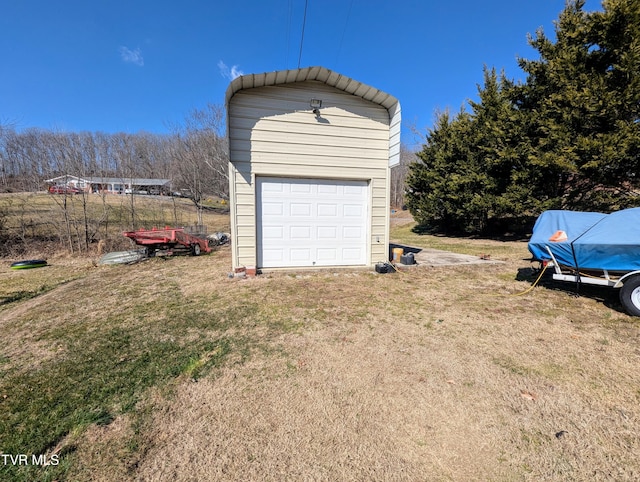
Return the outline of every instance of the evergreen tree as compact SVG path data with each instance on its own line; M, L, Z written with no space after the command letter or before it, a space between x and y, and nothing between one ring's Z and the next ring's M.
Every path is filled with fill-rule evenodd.
M571 209L589 209L610 211L638 203L632 194L637 182L635 178L638 168L640 86L637 73L640 68L640 3L636 0L613 0L603 3L604 11L588 13L583 12L584 0L575 0L568 3L556 24L556 43L552 42L540 30L529 42L540 53L540 59L534 61L520 60L520 66L528 75L527 82L514 88L512 94L515 105L528 116L530 125L528 138L534 150L533 162L550 171L549 176L558 175L560 180L559 205Z
M442 229L477 233L506 219L513 221L536 217L543 209L558 208L609 211L640 204L637 188L640 182L640 0L604 0L603 11L584 12L585 0L569 0L556 23L556 38L554 42L540 30L530 38L530 45L540 54L537 60L519 59L519 65L527 75L526 82L516 84L485 67L484 87L479 88L479 102L469 102L470 112L461 112L452 120L448 114L440 115L433 129L428 132L426 144L419 154L420 161L411 166L408 181L407 204L418 221Z
M468 161L470 158L469 147L466 142L471 126L470 116L462 111L452 120L447 112L439 115L434 129L428 132L426 145L418 155L420 161L411 165L407 181L409 188L407 199L407 206L419 223L432 225L447 230L466 230L476 228L476 223L482 223L482 219L475 219L478 202L473 198L480 192L477 175Z

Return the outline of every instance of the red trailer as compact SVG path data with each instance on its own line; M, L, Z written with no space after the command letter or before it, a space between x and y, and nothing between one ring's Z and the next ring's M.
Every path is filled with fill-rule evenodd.
M133 240L137 244L145 247L147 251L147 256L153 256L156 250L188 249L192 255L197 256L203 252L207 253L212 252L207 239L185 232L185 228L173 228L168 226L163 229L154 228L150 230L141 229L136 231L123 232L123 235Z

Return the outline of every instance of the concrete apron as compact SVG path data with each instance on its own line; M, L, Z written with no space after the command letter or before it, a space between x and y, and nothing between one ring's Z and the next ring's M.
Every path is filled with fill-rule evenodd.
M413 253L416 263L415 265L404 265L399 262L396 266L399 268L409 268L421 266L424 267L431 267L461 265L490 264L500 264L504 261L492 260L488 254L481 254L477 256L459 254L441 250L429 248L423 248L391 243L389 251L390 255L390 259L392 259L393 248L403 248L404 254Z

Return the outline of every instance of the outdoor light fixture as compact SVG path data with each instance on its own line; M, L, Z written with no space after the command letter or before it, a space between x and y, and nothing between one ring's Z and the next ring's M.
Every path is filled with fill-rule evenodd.
M320 109L322 106L322 100L316 99L311 99L310 102L310 106L313 110L313 112L316 116L320 117Z

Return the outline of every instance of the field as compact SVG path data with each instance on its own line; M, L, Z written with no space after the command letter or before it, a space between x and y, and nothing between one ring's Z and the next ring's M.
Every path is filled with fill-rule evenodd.
M193 225L197 223L197 216L192 202L187 199L161 196L98 194L54 195L40 193L0 194L0 257L13 257L56 254L62 251L71 254L98 255L104 252L129 248L129 240L121 235L122 231L152 227ZM204 224L219 230L229 231L229 218L216 214L224 210L218 199L205 200Z
M0 372L0 450L5 454L44 455L58 465L0 465L0 480L132 481L137 480L444 480L638 480L640 476L640 332L638 320L623 313L614 292L590 290L574 297L571 289L546 281L525 295L533 280L525 243L414 235L412 224L396 224L391 238L411 244L469 254L488 253L503 264L415 269L391 274L347 270L265 274L252 279L229 279L230 251L226 246L207 256L158 258L132 266L96 267L91 257L51 256L49 268L11 272L8 258L0 265Z

